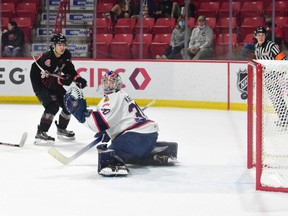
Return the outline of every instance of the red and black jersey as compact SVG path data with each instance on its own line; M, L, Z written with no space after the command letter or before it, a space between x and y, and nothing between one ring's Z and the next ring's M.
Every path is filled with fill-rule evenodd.
M62 75L63 76L68 75L69 79L74 80L77 75L74 65L71 60L71 55L70 51L66 49L64 53L58 58L55 55L53 50L52 49L48 51L47 51L40 55L40 56L37 60L37 62L42 69L47 71L52 74ZM30 73L30 77L32 85L34 92L37 92L43 88L54 90L62 86L61 80L57 77L51 76L47 73L43 72L36 64L35 61L32 65Z

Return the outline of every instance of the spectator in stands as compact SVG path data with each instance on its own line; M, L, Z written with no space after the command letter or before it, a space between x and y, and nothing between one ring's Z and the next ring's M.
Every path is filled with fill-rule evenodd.
M180 16L177 21L177 23L175 27L172 32L171 40L170 45L163 55L162 56L158 55L155 57L158 59L182 59L181 51L184 47L185 28L184 17L185 16Z
M7 29L4 30L2 36L2 44L4 48L3 53L2 52L3 57L16 57L23 56L24 35L23 31L18 27L16 22L14 21L9 21L7 25Z
M109 13L103 14L104 17L110 17L113 24L115 25L117 21L118 18L127 18L132 17L135 13L135 9L134 11L135 6L134 4L134 0L122 0L119 4L115 4Z
M180 15L184 15L185 17L185 0L174 0L173 4L172 9L171 17L178 19L179 16L180 18ZM188 13L188 17L194 17L195 19L196 15L195 17L196 11L196 7L192 0L189 3Z
M143 17L153 17L156 7L154 0L143 0ZM140 16L140 12L141 6L140 8L141 4L140 6L141 1L138 1L138 4L136 4L136 12L134 16L133 17L137 18Z
M172 10L172 6L173 4L171 0L160 0L160 1L157 5L154 13L154 17L155 19L160 18L167 18L171 17Z
M206 24L206 17L202 15L198 17L198 26L193 29L191 34L190 41L188 46L188 50L186 52L183 48L181 52L182 53L183 59L191 59L195 60L204 59L211 59L211 56L212 58L214 54L213 45L213 32L211 28L207 25Z

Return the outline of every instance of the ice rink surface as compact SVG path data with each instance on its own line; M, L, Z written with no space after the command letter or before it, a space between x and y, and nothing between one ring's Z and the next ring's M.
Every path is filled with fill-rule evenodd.
M130 167L131 176L125 177L107 178L97 175L97 152L95 147L68 165L62 165L47 153L49 147L37 146L33 145L34 138L43 108L39 105L0 105L0 123L1 127L0 142L18 143L24 130L28 132L28 138L23 148L0 146L0 216L7 216L110 216L114 215L127 216L241 216L288 216L288 194L283 193L255 191L255 170L246 170L246 112L204 110L149 107L145 112L148 117L158 122L160 128L159 141L175 141L179 144L178 155L179 164L174 167ZM72 143L56 141L55 147L69 157L93 140L94 133L72 118L68 128L76 133L76 140ZM48 134L56 138L56 126L53 124Z

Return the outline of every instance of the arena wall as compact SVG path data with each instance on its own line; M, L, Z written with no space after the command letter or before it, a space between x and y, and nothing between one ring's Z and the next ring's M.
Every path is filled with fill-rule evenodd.
M77 72L88 81L88 87L83 90L84 94L87 99L88 104L93 105L97 104L102 96L97 92L97 88L100 83L100 78L103 72L110 70L115 70L120 73L124 84L123 89L129 93L141 107L154 99L158 100L154 106L165 107L197 108L206 109L239 110L246 110L247 86L247 62L241 61L160 61L156 60L152 61L97 61L81 59L75 59L74 62ZM33 62L32 58L30 59L0 59L0 103L8 103L35 104L39 103L33 92L30 80L30 69Z

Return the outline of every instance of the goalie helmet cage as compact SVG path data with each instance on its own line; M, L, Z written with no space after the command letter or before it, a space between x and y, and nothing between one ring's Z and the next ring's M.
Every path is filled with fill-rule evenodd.
M257 61L248 61L248 79L247 87L248 93L247 132L247 168L256 168L256 190L283 192L288 192L288 129L286 116L288 115L287 111L288 97L288 61L259 60Z

